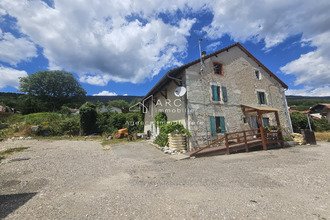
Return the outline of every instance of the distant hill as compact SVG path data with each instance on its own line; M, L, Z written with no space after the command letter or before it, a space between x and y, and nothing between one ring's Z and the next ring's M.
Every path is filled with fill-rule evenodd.
M313 106L320 103L330 103L330 96L324 97L305 96L286 96L288 104L288 106L296 106L295 108L291 108L298 111L303 111L308 110Z
M123 100L129 103L136 98L143 98L143 96L86 96L86 100L90 102L95 102L99 101L105 103L110 102L108 101L119 100Z
M317 100L322 99L326 99L330 100L330 96L316 97L318 96L298 96L288 95L290 96L286 96L287 100L292 100L307 99L319 99Z
M295 105L297 106L296 110L303 111L303 110L307 110L311 107L319 103L330 103L330 96L323 97L307 96L295 96L289 95L291 96L286 96L288 103L289 106ZM95 102L99 101L105 103L115 100L123 100L129 103L136 98L143 98L143 96L86 96L86 100L90 102ZM3 104L18 109L19 107L19 97L24 96L24 94L18 93L8 93L0 92L0 105Z

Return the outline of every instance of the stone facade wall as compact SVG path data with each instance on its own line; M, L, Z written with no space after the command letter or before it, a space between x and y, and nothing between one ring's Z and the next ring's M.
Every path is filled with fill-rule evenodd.
M233 47L227 51L204 60L204 64L202 72L200 63L194 65L187 68L185 72L186 76L187 92L189 114L188 115L188 128L193 136L190 139L190 150L194 150L204 146L211 141L220 137L224 134L217 134L211 135L210 128L209 116L225 116L226 132L232 132L251 129L249 124L243 122L243 118L246 117L243 113L240 105L259 106L264 106L278 109L281 126L288 129L288 122L285 109L284 97L284 92L282 87L277 80L272 77L263 69L242 51L237 47ZM212 95L211 84L215 84L219 86L226 86L228 101L212 101ZM213 62L217 62L223 64L223 75L214 74L213 69ZM265 92L267 103L263 105L258 104L257 91ZM276 125L275 114L269 114L262 117L268 117L271 125ZM259 70L261 74L261 79L256 79L255 70Z

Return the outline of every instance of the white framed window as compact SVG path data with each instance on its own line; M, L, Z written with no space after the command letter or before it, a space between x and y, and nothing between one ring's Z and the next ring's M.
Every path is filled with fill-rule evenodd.
M258 90L256 91L257 99L258 104L262 105L266 105L267 103L267 96L265 91L263 90Z

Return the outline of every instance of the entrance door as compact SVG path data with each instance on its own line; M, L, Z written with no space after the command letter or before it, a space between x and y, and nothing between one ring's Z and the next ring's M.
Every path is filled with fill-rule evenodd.
M258 119L258 117L256 116L251 116L250 119L250 125L251 129L255 129L259 128Z

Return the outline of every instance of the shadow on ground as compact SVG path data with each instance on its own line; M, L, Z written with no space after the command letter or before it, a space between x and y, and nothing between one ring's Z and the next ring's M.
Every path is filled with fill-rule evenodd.
M37 193L22 193L20 194L1 195L0 196L0 219L2 219L6 217L8 215L13 212L21 206L23 205L29 200L34 197Z

